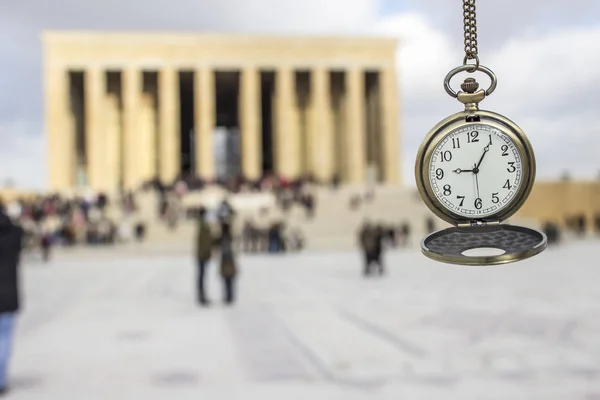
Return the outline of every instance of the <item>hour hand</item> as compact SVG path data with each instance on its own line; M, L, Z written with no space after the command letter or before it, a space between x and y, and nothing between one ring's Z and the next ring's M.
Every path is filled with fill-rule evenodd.
M459 168L452 171L458 174L468 172L474 172L474 169L466 170L464 170Z
M490 144L486 145L483 151L483 153L479 161L475 166L475 169L478 169L482 162L486 154L489 150L489 145Z

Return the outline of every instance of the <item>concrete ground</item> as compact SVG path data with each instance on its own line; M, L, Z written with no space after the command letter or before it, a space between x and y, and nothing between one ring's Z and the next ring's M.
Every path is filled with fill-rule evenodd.
M359 256L353 253L319 253L284 256L248 256L241 259L238 303L231 309L222 305L216 265L211 265L209 285L213 306L204 310L195 305L194 282L195 271L191 258L179 255L120 256L118 252L94 259L66 256L45 266L30 260L23 268L24 308L20 317L11 368L12 398L53 400L138 399L259 399L263 400L454 399L600 399L600 263L597 258L600 242L587 241L549 250L528 261L497 267L460 267L431 262L415 251L389 253L386 257L388 272L384 277L362 278Z

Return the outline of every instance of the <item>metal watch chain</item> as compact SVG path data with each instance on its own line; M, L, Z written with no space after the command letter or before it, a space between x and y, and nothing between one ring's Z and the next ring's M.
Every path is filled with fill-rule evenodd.
M497 79L494 73L488 68L480 64L478 52L477 24L476 19L476 0L463 0L464 43L464 50L465 54L462 65L450 71L444 81L444 86L447 93L467 106L467 109L473 110L477 109L476 104L483 100L483 98L488 96L495 90L497 83ZM460 95L450 87L450 80L458 73L462 72L473 73L478 71L485 73L491 79L490 87L482 92L477 92L479 85L474 78L466 78L461 87L463 90ZM474 63L469 63L469 60L474 60Z
M463 0L464 33L464 45L465 55L463 63L466 65L468 60L475 60L474 69L468 72L474 72L479 65L478 49L477 44L476 6L475 5L475 0Z

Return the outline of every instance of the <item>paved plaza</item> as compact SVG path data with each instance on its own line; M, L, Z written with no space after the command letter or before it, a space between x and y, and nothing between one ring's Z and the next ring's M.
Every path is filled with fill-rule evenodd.
M600 263L597 258L600 242L587 241L549 250L531 260L499 267L460 267L431 262L414 250L386 254L388 273L383 277L362 278L358 253L319 253L279 256L247 256L242 258L238 304L230 309L222 305L216 265L211 265L210 295L214 303L209 310L195 306L194 281L194 262L184 255L155 255L88 257L63 257L46 266L30 260L23 268L24 309L20 318L13 357L11 398L54 400L137 399L210 400L233 399L287 400L460 399L600 399Z

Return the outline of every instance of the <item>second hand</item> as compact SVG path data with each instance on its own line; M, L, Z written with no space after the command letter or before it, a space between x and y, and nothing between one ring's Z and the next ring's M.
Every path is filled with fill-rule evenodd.
M477 194L477 198L480 198L479 190L478 177L478 171L473 175L475 175L476 185ZM476 169L476 164L475 167Z

